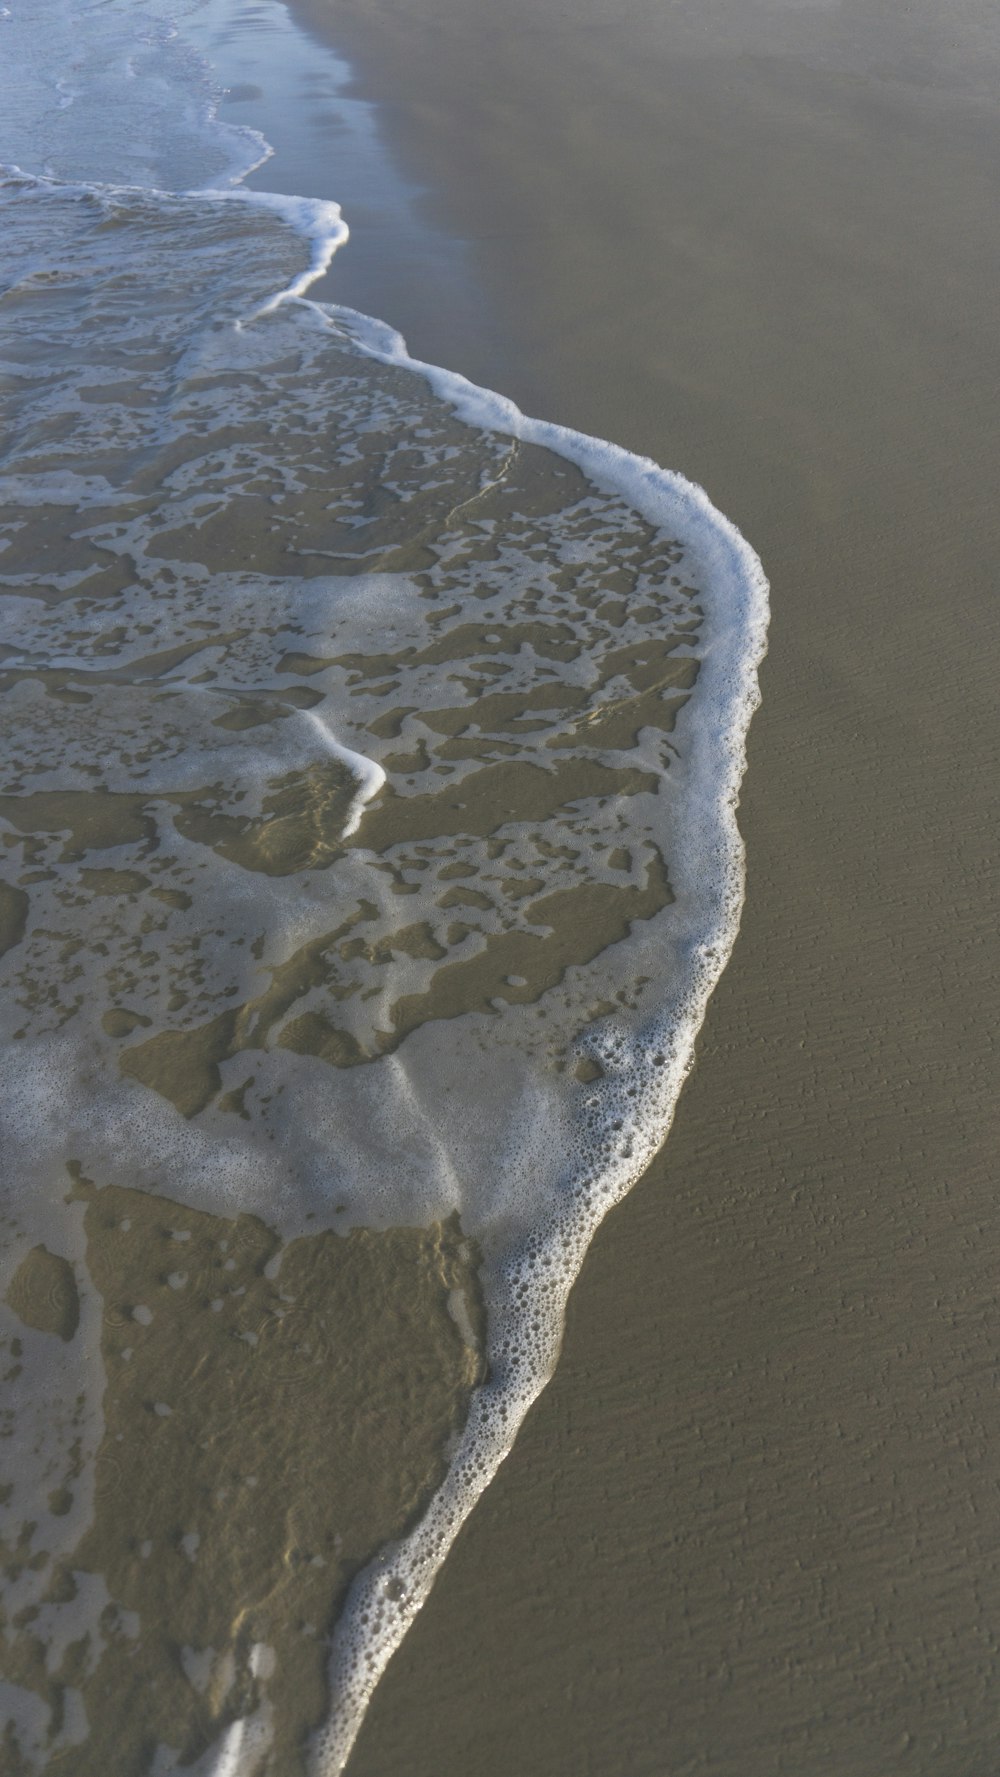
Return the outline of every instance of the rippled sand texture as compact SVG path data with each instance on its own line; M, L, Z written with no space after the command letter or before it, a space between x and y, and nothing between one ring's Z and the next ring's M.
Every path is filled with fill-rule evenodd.
M30 1454L4 1507L11 1556L9 1674L22 1700L9 1748L29 1769L143 1771L150 1758L192 1760L224 1735L222 1762L297 1770L327 1707L326 1642L351 1577L385 1544L393 1548L355 1588L332 1674L342 1713L323 1754L338 1769L375 1681L556 1358L565 1295L594 1226L663 1139L705 998L731 944L743 884L732 812L763 629L763 585L753 557L695 489L675 483L696 538L665 529L620 490L543 445L464 421L360 316L272 298L300 276L305 245L286 220L248 201L62 187L13 176L2 191L13 278L0 309L13 390L0 582L4 596L3 1116L11 1167L5 1266L16 1436ZM670 477L628 458L655 505Z

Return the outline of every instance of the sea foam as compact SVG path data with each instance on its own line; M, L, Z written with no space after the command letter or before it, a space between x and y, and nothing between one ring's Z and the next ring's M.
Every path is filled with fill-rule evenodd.
M684 800L674 807L672 882L685 909L680 944L687 965L674 976L662 1011L635 1030L600 1023L578 1040L579 1053L600 1065L601 1083L592 1087L571 1130L526 1098L507 1152L505 1202L518 1201L524 1237L489 1269L489 1380L480 1388L446 1480L418 1528L358 1579L335 1633L331 1677L336 1712L317 1744L318 1764L330 1776L343 1768L375 1685L419 1610L459 1529L509 1451L527 1411L552 1373L559 1352L566 1300L599 1223L641 1176L667 1135L712 990L732 953L744 900L744 853L736 816L749 722L759 701L757 671L766 648L768 605L766 577L754 550L697 485L613 444L524 416L510 400L445 369L411 359L401 336L385 324L343 309L326 309L368 354L422 376L464 422L545 447L574 463L593 482L622 496L654 526L686 539L707 587L698 720L690 729ZM535 1217L539 1177L558 1175L560 1204Z
M14 781L2 801L10 832L41 835L25 936L5 959L11 1016L3 1098L8 1140L21 1165L26 1225L48 1231L64 1162L205 1207L248 1208L292 1233L317 1214L338 1226L420 1224L456 1212L483 1254L488 1368L442 1485L419 1524L357 1578L333 1636L330 1720L314 1745L318 1770L341 1770L376 1682L556 1361L568 1292L599 1222L640 1176L667 1133L707 1004L739 929L745 879L736 808L767 623L767 586L756 554L699 487L619 447L522 415L507 398L410 357L398 332L308 294L348 235L337 204L212 185L241 164L232 139L218 147L203 85L189 107L210 164L199 188L172 192L129 180L8 173L18 437L7 458L8 496L40 538L69 512L82 566L58 556L49 577L5 562ZM237 1133L213 1089L178 1102L158 1083L147 1031L184 1034L229 1017L215 1078L235 1088L252 1053L256 1082ZM248 1774L266 1758L267 1705L228 1729L205 1771ZM106 912L87 886L101 863L149 882ZM110 849L94 827L112 796L133 810ZM277 1011L272 985L305 956L317 966ZM80 935L69 978L52 948L53 919ZM126 1001L142 1028L107 1037L100 1018ZM73 302L84 293L90 356L74 359ZM241 138L244 169L261 146Z

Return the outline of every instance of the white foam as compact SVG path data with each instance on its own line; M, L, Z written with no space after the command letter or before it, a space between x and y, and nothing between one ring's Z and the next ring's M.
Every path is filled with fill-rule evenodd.
M302 712L319 735L330 754L345 765L358 782L359 788L351 804L341 837L351 837L358 829L366 805L387 782L386 773L383 767L366 756L341 744L336 740L324 718L316 711Z
M494 1100L480 1130L466 1128L465 1056L432 1025L415 1032L405 1052L382 1060L375 1085L357 1069L316 1093L311 1114L317 1151L335 1140L345 1174L353 1167L370 1196L373 1225L399 1213L391 1182L379 1199L378 1175L394 1151L414 1156L410 1214L427 1216L455 1206L487 1255L483 1279L489 1310L489 1380L478 1391L445 1480L417 1528L358 1577L335 1633L331 1663L333 1713L315 1748L318 1767L329 1777L342 1769L378 1678L415 1617L461 1525L509 1451L528 1407L545 1385L557 1357L567 1295L598 1223L643 1172L668 1131L708 1000L736 941L744 893L743 849L735 818L749 721L758 700L757 670L766 642L767 585L758 559L744 538L696 485L612 444L525 416L505 397L410 356L399 333L350 309L312 302L306 294L349 236L338 205L233 188L188 191L190 201L242 204L279 215L308 245L307 266L239 323L245 334L274 323L279 308L350 339L365 357L423 378L465 424L555 452L670 536L682 535L706 587L697 716L688 726L683 768L671 780L673 908L655 939L674 960L669 1003L639 1025L620 1020L594 1027L582 1045L603 1070L574 1115L517 1051L487 1058ZM141 1089L130 1082L97 1110L86 1103L87 1076L48 1047L23 1046L19 1089L7 1106L29 1162L32 1144L59 1148L58 1125L99 1159L108 1178ZM169 1169L200 1179L207 1197L245 1204L275 1209L295 1187L278 1162L264 1164L249 1140L220 1141L215 1126L182 1125L160 1098L148 1093L141 1155L151 1174ZM293 718L358 779L343 836L357 832L366 806L385 784L385 768L335 736L326 717L310 710ZM255 1716L232 1725L211 1766L214 1777L247 1777L267 1748L267 1704ZM80 485L64 475L43 496L72 500ZM292 1115L309 1105L307 1069ZM506 1142L498 1136L498 1105L508 1113Z
M232 189L198 188L183 195L222 202L239 201L276 214L312 246L308 265L287 286L276 293L238 325L242 326L273 313L285 303L304 297L311 286L326 274L338 249L348 241L349 231L338 204L330 200L303 198L253 190L237 186Z

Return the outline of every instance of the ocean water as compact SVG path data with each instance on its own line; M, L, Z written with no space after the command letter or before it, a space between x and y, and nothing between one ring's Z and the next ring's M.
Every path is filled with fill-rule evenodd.
M29 1648L10 1663L8 1748L25 1769L238 1772L342 1769L373 1687L557 1358L566 1296L595 1230L664 1140L708 998L735 941L744 887L736 804L766 627L766 584L753 550L697 487L612 445L526 418L501 397L411 358L389 326L309 293L330 290L349 235L336 202L338 153L367 175L389 221L416 231L404 182L385 165L371 113L348 115L310 194L281 197L248 187L295 95L223 84L209 57L231 26L292 40L300 82L314 52L277 6L13 0L0 17L0 204L3 210L2 835L4 1262L17 1462L3 1505L9 1621ZM258 1634L237 1607L231 1508L205 1486L198 1531L165 1531L213 1591L212 1634L187 1610L183 1659L165 1643L131 1700L106 1675L172 1619L168 1558L140 1598L133 1570L80 1553L100 1508L138 1551L157 1508L126 1475L107 1506L106 1475L136 1440L166 1487L149 1444L182 1403L116 1394L111 1359L129 1364L156 1315L186 1359L200 1376L198 1313L226 1305L180 1261L152 1277L169 1314L131 1296L109 1332L112 1231L138 1234L151 1203L187 1252L238 1226L255 1261L232 1297L286 1281L305 1241L376 1264L377 1283L341 1302L329 1439L350 1443L366 1391L407 1358L405 1317L377 1350L361 1330L429 1249L451 1320L407 1398L434 1451L308 1625L323 1693L299 1704L300 1657L281 1641L284 1601ZM286 1309L229 1328L254 1360ZM282 1366L269 1414L302 1411ZM321 1438L310 1496L325 1510Z

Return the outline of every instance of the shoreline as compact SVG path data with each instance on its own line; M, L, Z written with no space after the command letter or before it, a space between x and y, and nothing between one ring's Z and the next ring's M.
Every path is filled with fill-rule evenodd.
M700 482L760 552L773 584L772 636L739 817L748 851L748 899L735 953L712 1002L667 1148L596 1239L571 1298L561 1361L378 1689L347 1769L363 1774L543 1771L881 1774L886 1768L978 1770L992 1742L990 1627L1000 1603L991 1443L998 1327L990 1271L995 1072L987 1037L998 969L989 822L997 450L984 378L1000 242L989 194L1000 116L949 68L936 82L890 19L862 33L852 66L820 51L824 22L796 16L799 50L779 56L763 7L760 43L732 44L715 19L698 51L650 18L610 56L606 32L497 32L448 0L426 0L406 19L297 0L295 15L345 48L397 147L497 298L492 327L447 354L448 316L419 318L419 301L389 310L412 350L510 394L523 407L640 451Z
M15 1065L3 1338L18 1456L6 1516L18 1722L13 1757L253 1762L274 1668L284 1679L266 1763L305 1759L304 1725L321 1721L332 1616L357 1571L398 1617L420 1613L379 1686L346 1769L354 1777L978 1777L992 1764L1000 1605L995 1159L1000 1120L991 1030L999 983L995 709L999 446L988 374L996 331L1000 27L984 0L293 0L285 6L207 5L198 27L244 65L222 70L218 104L269 115L281 147L247 189L343 200L353 243L328 265L337 223L312 236L313 294L402 327L431 385L469 415L470 383L520 437L640 456L638 490L689 475L773 583L769 647L733 857L746 842L748 899L666 1146L593 1242L571 1295L561 1358L422 1605L401 1564L417 1521L432 1536L482 1399L489 1180L527 1055L568 1070L552 1024L513 1036L465 1092L439 1036L456 1007L525 1006L543 984L525 937L545 907L557 946L629 931L637 992L617 994L633 1013L669 965L634 924L674 891L681 925L711 845L704 773L677 773L660 868L611 852L590 813L555 865L543 833L487 880L517 891L514 944L458 976L442 972L473 930L437 913L469 872L455 856L449 723L463 719L450 679L481 696L479 827L518 803L528 749L580 726L577 696L546 735L524 742L525 697L501 629L594 612L600 661L696 650L704 674L679 660L668 732L694 682L727 682L725 636L697 620L698 575L667 536L644 570L627 517L536 599L537 541L575 482L525 453L438 422L396 369L404 346L383 322L354 317L377 361L375 426L307 369L322 328L288 331L289 355L214 355L251 278L286 264L264 226L250 261L234 206L125 231L56 229L59 284L34 276L56 196L16 204L34 270L13 304L31 319L28 464L120 464L109 553L98 489L16 515L7 590L20 563L40 572L46 614L19 639L33 645L11 732L71 802L9 807L14 1010L80 1012L50 1079L26 1045L23 1094ZM399 930L394 899L331 962L330 878L273 883L257 925L248 877L293 877L331 862L330 823L380 850L403 830L413 969L386 998L422 1112L359 1154L383 1231L330 1229L330 1145L315 1151L308 1132L337 1125L335 1215L350 1218L351 1108L333 1069L381 1046L375 997ZM429 545L427 596L450 591L459 560L490 593L435 625L428 673L404 613L361 591L342 648L384 631L390 655L303 652L313 623L309 566L408 558L392 502ZM63 149L172 163L170 114L137 90L106 141L100 83L83 80ZM209 755L320 761L277 781L247 824L183 775L203 742ZM123 384L96 323L130 314L131 352L146 342L171 391L176 437L142 417L160 384ZM246 477L204 452L198 338L221 374L209 399L250 448ZM559 1095L520 1147L536 1204L545 1158L566 1184ZM269 932L293 931L291 999L258 994ZM355 821L345 757L387 776L383 809ZM123 688L41 698L45 661L74 676L96 667ZM441 1199L420 1198L425 1125L451 1151ZM589 1114L616 1109L615 1067L584 1055ZM521 499L545 520L512 573L506 521ZM611 844L642 778L599 779ZM224 1141L223 1169L193 1164L182 1118ZM89 1117L120 1071L159 1093ZM275 1170L248 1165L237 1117L274 1142ZM618 1183L636 1176L656 1145L606 1147ZM412 753L394 746L418 709L433 722ZM325 987L353 1000L334 1022L313 1017ZM170 623L181 649L148 656L146 637ZM147 712L150 658L172 676Z

